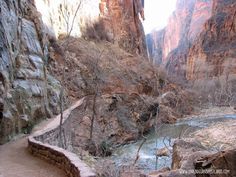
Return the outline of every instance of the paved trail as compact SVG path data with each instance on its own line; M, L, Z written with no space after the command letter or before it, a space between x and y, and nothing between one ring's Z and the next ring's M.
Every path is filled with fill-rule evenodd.
M40 159L31 155L28 151L27 148L27 138L25 137L9 143L0 146L0 177L65 177L65 175L63 171Z
M27 137L24 137L0 146L0 177L64 177L66 176L64 172L56 167L38 158L33 156L28 152L27 147L28 143L27 142ZM56 124L57 126L60 115L57 116L51 119L43 121L39 124L33 129L33 132L43 129L46 129L51 126L55 124ZM71 107L64 111L64 115L65 117L69 115L72 110L79 106L83 103L84 98L82 99L81 99L76 102Z

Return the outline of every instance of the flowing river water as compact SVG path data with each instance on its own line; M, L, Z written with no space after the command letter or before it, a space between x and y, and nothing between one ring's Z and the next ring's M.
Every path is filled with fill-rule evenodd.
M167 146L170 150L174 139L181 137L188 137L195 131L209 126L215 123L221 122L232 119L236 119L236 114L226 115L214 117L215 116L204 118L198 117L179 120L176 124L164 124L158 127L157 133L153 132L146 136L147 138L146 142L142 147L139 152L139 159L136 164L137 168L147 173L156 169L160 169L164 167L171 167L172 157L172 153L167 157L159 157L157 162L156 159L156 149L163 148ZM112 158L118 168L122 166L130 165L134 163L137 153L139 147L143 140L141 140L132 144L128 144L118 148L114 152ZM171 139L171 143L170 142Z

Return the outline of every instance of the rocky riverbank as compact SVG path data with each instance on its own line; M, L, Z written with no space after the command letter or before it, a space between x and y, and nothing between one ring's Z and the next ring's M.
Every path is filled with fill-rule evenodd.
M187 136L177 140L174 142L173 149L172 162L171 169L160 170L150 174L150 177L158 177L163 176L167 177L176 176L215 176L235 176L235 169L236 147L235 143L236 141L236 125L235 114L227 114L223 116L221 115L224 118L219 122L210 115L206 119L211 119L216 122L211 124L211 125L199 130L195 131Z

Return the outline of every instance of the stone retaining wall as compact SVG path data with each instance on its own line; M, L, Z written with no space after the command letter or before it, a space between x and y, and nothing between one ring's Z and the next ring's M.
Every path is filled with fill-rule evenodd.
M36 132L28 138L28 146L29 150L32 154L45 160L55 165L64 170L69 177L96 177L96 174L83 162L79 159L77 155L64 149L54 145L49 144L49 141L43 141L45 137L49 137L53 134L53 137L59 137L59 133L58 128L59 130L60 115L56 116L54 120L47 125L47 126ZM83 99L81 99L63 113L64 120L63 121L63 125L67 123L71 111L78 107L83 103Z

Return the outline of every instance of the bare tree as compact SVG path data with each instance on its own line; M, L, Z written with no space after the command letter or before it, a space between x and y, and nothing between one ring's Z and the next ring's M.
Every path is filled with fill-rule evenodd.
M59 132L60 144L59 142L60 147L64 147L63 140L62 129L63 119L64 103L64 94L65 78L65 62L63 68L62 80L61 84L60 97L60 119Z
M145 143L147 139L146 137L143 137L143 140L139 147L137 151L135 160L133 164L133 166L136 164L139 159L139 153L142 147Z
M61 13L66 25L66 32L67 36L71 36L70 35L73 29L76 17L77 17L77 14L81 6L82 2L82 0L79 1L74 12L74 14L71 14L71 12L73 12L71 9L70 10L68 4L70 3L66 0L64 0L62 5L61 3L60 5L59 12Z
M96 106L97 98L100 93L99 94L100 90L100 82L101 80L99 76L100 76L100 71L98 63L101 58L103 54L103 50L98 57L97 57L95 62L93 64L92 62L92 67L94 75L93 78L95 86L94 87L93 99L92 112L91 122L90 133L90 140L92 140L93 136L94 122L97 115L96 108Z
M64 20L66 24L67 33L66 36L65 43L63 43L64 48L64 52L68 50L68 44L69 40L68 39L70 36L74 26L75 19L81 6L82 2L82 0L80 0L77 6L74 14L71 14L68 8L68 2L67 2L64 0L64 5L61 4L60 6L60 10L62 14ZM62 63L63 67L62 76L61 86L60 95L60 117L59 134L59 145L62 147L64 147L62 131L63 118L64 104L64 96L65 80L65 76L66 58L68 56L64 55L64 60ZM72 22L70 25L70 20L72 17Z

